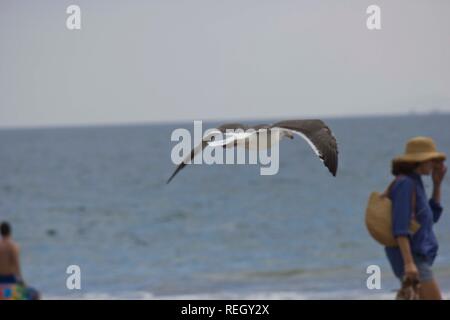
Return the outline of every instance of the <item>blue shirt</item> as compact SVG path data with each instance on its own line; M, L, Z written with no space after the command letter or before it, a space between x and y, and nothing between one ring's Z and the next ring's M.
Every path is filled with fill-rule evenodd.
M406 236L410 238L410 243L412 254L425 258L428 263L432 265L437 254L438 250L438 243L433 230L433 226L439 219L443 210L440 204L431 199L428 200L422 180L419 174L414 173L408 176L400 176L393 185L390 191L389 196L392 202L392 217L393 233L395 237L402 236ZM404 267L402 255L399 247L386 247L385 251L395 274L398 276L403 273ZM416 204L415 217L420 227L413 236L409 230L410 222L413 217L412 198L414 190L416 195Z

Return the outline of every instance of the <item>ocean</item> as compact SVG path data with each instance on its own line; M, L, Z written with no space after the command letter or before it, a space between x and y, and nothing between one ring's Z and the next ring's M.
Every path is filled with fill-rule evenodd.
M310 299L393 299L399 284L392 274L382 247L371 239L365 228L364 217L366 202L371 191L383 191L390 181L390 159L402 152L407 138L419 135L432 136L440 150L450 155L450 114L379 117L325 118L339 142L339 165L337 177L333 177L301 138L280 142L280 171L274 176L260 176L259 165L191 165L182 170L169 185L165 183L175 168L170 157L172 147L177 143L170 140L172 131L177 128L193 129L192 123L0 130L0 219L12 223L14 239L21 245L21 261L24 277L28 284L40 290L44 299ZM445 296L450 299L450 179L447 175L443 188L444 213L435 230L441 246L433 270ZM69 290L66 285L68 265L79 265L81 272L81 290ZM379 265L381 272L381 289L367 289L368 265ZM431 179L427 177L423 179L430 195ZM204 128L212 127L215 123L205 123Z

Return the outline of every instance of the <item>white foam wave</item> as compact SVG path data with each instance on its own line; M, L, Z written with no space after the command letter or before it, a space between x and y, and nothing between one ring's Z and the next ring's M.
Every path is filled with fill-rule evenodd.
M392 300L395 296L395 292L388 292L384 291L380 292L354 291L347 291L319 292L297 292L291 291L269 292L237 293L230 292L208 293L200 293L172 295L156 295L150 292L139 291L135 292L123 293L119 295L114 295L106 293L88 293L75 296L47 296L43 295L43 299L64 299L109 300L342 300ZM450 292L446 292L442 295L448 299L450 296Z

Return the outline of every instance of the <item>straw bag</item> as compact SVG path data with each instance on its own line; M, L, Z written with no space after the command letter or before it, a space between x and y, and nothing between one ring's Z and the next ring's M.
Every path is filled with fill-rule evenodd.
M386 191L382 193L374 192L371 193L367 204L365 219L366 226L370 234L376 241L385 246L396 246L398 245L392 231L392 203L388 195L389 195L391 189L396 180L394 180L389 186ZM413 217L410 224L410 231L413 235L420 227L420 224L415 220L416 202L416 194L414 189L412 200Z

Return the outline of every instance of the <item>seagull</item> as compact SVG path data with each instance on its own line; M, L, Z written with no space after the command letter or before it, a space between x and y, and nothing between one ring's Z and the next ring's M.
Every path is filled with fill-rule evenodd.
M271 125L261 124L253 126L248 126L238 123L228 123L211 130L203 136L202 142L192 149L191 153L180 163L167 181L167 185L174 178L176 174L188 164L192 162L196 155L201 152L208 146L215 147L232 148L242 144L246 149L269 149L273 146L271 142L278 143L283 137L293 139L295 134L303 138L309 145L315 153L328 169L333 176L336 176L338 164L338 151L336 139L328 126L322 120L316 119L307 119L305 120L288 120L277 122ZM266 135L267 139L261 139L258 145L258 140L262 134ZM218 134L225 138L221 140L215 139ZM274 139L270 139L272 135L275 135Z

